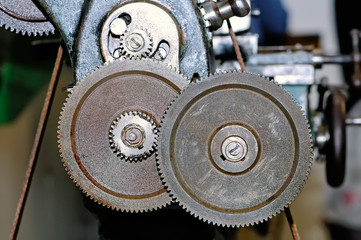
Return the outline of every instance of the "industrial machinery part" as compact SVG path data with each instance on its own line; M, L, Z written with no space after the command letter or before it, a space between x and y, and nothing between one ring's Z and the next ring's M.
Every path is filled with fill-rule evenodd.
M164 188L158 175L154 154L151 149L154 141L154 125L158 125L169 102L189 83L183 76L169 67L153 60L132 60L120 59L108 63L93 72L75 86L66 102L60 117L59 134L59 142L60 150L66 169L73 180L88 196L103 205L114 209L135 212L141 212L160 208L170 203L171 199ZM141 161L130 161L118 157L118 151L130 158L147 155L146 159ZM138 149L133 152L134 147Z
M338 187L343 183L345 175L346 163L346 100L344 94L339 90L331 90L331 94L327 97L325 112L325 120L327 127L328 132L327 137L328 138L323 148L320 149L320 152L326 154L326 166L327 180L329 184L334 187Z
M234 16L243 17L247 15L250 11L250 6L246 0L222 0L217 2L212 0L201 0L199 2L204 19L206 23L206 27L207 27L212 31L219 29L223 25L223 21L230 18Z
M118 58L123 55L130 57L139 57L162 56L159 60L178 68L179 68L179 61L180 45L185 43L181 43L181 33L177 22L172 16L164 7L148 2L137 2L129 1L120 4L113 8L104 23L102 28L100 41L103 57L106 61Z
M159 131L157 164L163 183L172 196L185 209L204 221L223 226L243 226L261 222L277 214L291 203L304 185L310 170L312 155L312 141L307 120L300 108L286 91L275 83L257 75L235 71L226 73L216 74L189 86L177 97L167 110Z
M149 156L154 152L155 148L155 136L157 127L154 120L149 116L145 113L134 111L132 112L127 112L122 114L118 117L112 122L109 132L109 139L111 147L116 154L122 158L126 160L135 161L144 159Z
M125 55L127 57L149 57L150 54L153 48L153 40L151 36L147 30L142 27L135 26L135 27L129 29L124 32L124 37L123 35L120 39L120 43L121 55ZM179 67L179 64L176 66Z
M0 27L3 26L11 31L15 31L17 33L21 32L23 35L28 34L29 36L33 35L34 36L46 34L47 35L54 34L55 28L49 20L41 11L32 0L0 0Z

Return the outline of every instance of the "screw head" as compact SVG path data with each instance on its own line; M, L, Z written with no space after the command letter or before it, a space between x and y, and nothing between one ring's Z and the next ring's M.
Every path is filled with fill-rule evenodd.
M137 52L141 50L144 46L145 42L143 37L140 34L136 33L132 33L126 38L125 42L126 46L130 51Z
M236 162L240 161L244 159L247 153L248 148L246 142L240 137L236 136L232 136L225 139L221 146L221 150L223 155L225 158L225 160Z

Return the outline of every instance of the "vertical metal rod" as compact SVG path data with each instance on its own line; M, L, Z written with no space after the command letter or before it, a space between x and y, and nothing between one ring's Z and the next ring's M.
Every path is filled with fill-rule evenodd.
M290 229L294 240L300 240L300 238L297 228L296 223L294 221L290 210L288 206L286 209L285 207L285 213Z
M227 19L227 24L229 29L229 33L231 37L235 51L237 58L238 61L240 65L242 72L246 71L246 69L242 55L238 44L236 38L236 36L233 30L229 19Z
M15 216L10 234L9 239L12 240L16 239L21 221L26 201L29 191L32 179L36 165L38 154L39 156L40 148L41 144L51 107L52 101L54 97L57 83L59 78L59 74L63 58L63 49L60 44L58 51L56 60L47 93L38 125L33 145L31 155L30 153L29 161L23 186L21 195L19 199Z

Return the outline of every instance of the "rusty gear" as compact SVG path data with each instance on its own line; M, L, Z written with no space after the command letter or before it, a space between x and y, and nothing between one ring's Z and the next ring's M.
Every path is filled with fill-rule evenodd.
M163 183L174 198L185 209L203 221L222 226L247 226L267 220L281 211L291 203L304 185L310 170L312 154L312 142L306 117L290 95L281 87L269 80L253 74L238 72L231 72L215 75L191 85L176 98L167 111L159 129L158 152L157 162Z
M93 72L75 86L65 104L60 117L59 134L59 145L62 158L67 171L75 183L92 199L105 206L124 211L137 212L142 212L163 207L170 203L171 199L164 188L158 175L154 153L148 156L146 160L134 162L122 160L114 153L109 143L109 131L114 120L123 113L131 111L137 111L145 113L155 121L159 122L168 104L189 82L181 75L169 67L151 59L134 60L119 59L108 63Z

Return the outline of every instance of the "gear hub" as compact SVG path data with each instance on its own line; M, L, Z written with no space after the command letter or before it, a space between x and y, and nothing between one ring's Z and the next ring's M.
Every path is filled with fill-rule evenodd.
M120 41L120 48L122 52L122 55L124 55L128 57L148 57L150 54L153 48L153 40L151 36L147 30L142 27L135 26L126 30L123 36L121 36Z
M127 112L122 114L113 121L110 127L109 133L109 137L110 145L114 153L119 156L123 159L131 161L136 161L144 159L151 155L155 148L155 135L157 130L157 126L154 120L146 114L138 111L131 112Z

